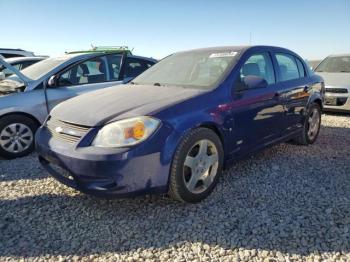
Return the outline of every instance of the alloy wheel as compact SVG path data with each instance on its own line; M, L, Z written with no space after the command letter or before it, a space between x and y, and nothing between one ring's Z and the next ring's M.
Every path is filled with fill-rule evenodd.
M20 123L13 123L3 128L0 134L0 146L6 151L10 153L20 153L24 151L30 147L33 142L34 136L32 131L27 125Z
M204 139L197 142L189 151L185 159L184 163L183 176L185 184L187 188L190 192L195 194L199 194L203 192L209 188L213 182L218 172L219 160L218 150L213 142L207 139Z
M312 112L309 114L308 123L308 136L310 140L313 140L317 135L319 129L320 123L320 113L318 109L317 108L313 108Z

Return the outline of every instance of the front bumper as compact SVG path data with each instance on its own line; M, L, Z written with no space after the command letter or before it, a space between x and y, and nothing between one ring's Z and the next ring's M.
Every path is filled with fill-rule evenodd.
M103 197L123 197L151 193L165 193L167 190L170 162L163 158L161 150L161 142L165 143L167 135L166 132L158 135L152 144L147 146L146 143L133 148L122 148L114 149L98 148L90 146L84 147L79 147L53 137L44 126L37 131L36 138L36 146L41 165L55 178L62 183L85 193Z
M329 87L326 87L325 99L324 110L327 111L343 111L345 112L350 111L350 88ZM347 93L339 93L335 91L338 90L347 90Z

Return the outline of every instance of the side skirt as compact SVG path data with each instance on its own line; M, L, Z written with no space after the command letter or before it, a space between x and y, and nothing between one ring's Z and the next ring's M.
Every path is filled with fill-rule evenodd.
M286 142L292 139L302 131L300 128L299 130L293 131L293 132L286 135L273 140L267 143L259 145L252 150L243 155L237 155L231 158L225 160L224 165L224 170L228 169L229 168L236 162L243 159L246 159L252 155L253 155L265 149L281 143Z

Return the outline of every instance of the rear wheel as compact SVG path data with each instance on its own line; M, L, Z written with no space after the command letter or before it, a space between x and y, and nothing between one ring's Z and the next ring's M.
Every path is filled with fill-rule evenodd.
M299 144L304 145L313 144L316 140L318 136L321 124L321 110L320 106L316 103L314 103L309 107L303 126L302 131L293 141L297 142Z
M205 199L211 192L214 188L222 171L224 153L220 139L212 130L205 128L199 128L194 130L184 137L177 149L173 160L170 177L169 195L175 199L185 202L195 203Z
M20 115L10 115L0 119L0 156L9 159L24 156L30 154L34 149L34 135L38 127L38 125L31 119L27 117Z

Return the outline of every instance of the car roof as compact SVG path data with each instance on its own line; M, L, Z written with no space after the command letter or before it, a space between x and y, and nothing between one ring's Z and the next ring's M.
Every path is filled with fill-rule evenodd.
M79 59L91 58L101 56L114 54L118 55L122 55L124 53L120 51L114 51L104 52L98 51L100 52L95 51L94 52L82 53L75 52L73 53L68 53L60 57L65 57L70 58L68 57ZM127 57L131 57L135 58L144 59L153 62L157 62L157 60L153 58L151 58L140 56L133 55L126 53Z
M339 57L350 56L350 53L345 53L343 54L334 54L327 57Z
M87 50L83 51L77 51L67 52L67 54L93 54L98 53L96 54L102 53L106 54L115 53L124 54L130 55L132 54L130 50Z
M231 51L238 52L246 49L250 47L251 46L219 46L215 47L210 47L195 49L187 50L178 52L178 53L193 52L203 52L207 51L210 52L210 51L214 52L227 51Z
M237 52L246 51L252 49L268 49L278 51L282 51L287 52L294 53L294 52L288 49L280 47L275 46L261 45L244 45L240 46L223 46L211 47L196 49L189 50L187 51L182 51L178 53L185 52L197 52L206 51L211 52L209 51L216 52L230 51Z
M27 51L22 49L17 48L0 48L0 50L5 51Z
M10 63L29 61L38 61L46 59L48 57L42 57L37 56L33 57L15 57L3 59L7 62Z

